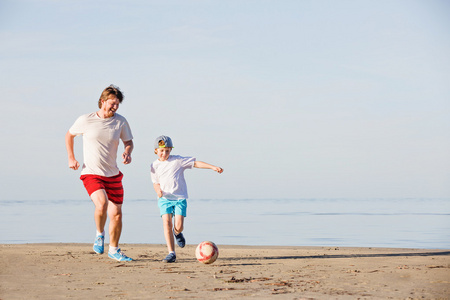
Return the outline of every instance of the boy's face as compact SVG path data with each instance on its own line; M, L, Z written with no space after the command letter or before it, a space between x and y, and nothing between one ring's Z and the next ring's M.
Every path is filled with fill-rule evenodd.
M159 160L162 161L166 161L168 159L171 152L172 148L166 147L162 148L159 148L155 149L156 155L157 155Z

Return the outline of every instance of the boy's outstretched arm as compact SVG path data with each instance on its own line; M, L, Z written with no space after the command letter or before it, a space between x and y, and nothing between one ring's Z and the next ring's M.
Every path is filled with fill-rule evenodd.
M162 191L159 183L154 183L153 185L159 199L160 198L163 196L163 192Z
M213 165L200 161L196 161L195 160L194 167L199 168L210 169L215 171L219 173L222 173L223 171L223 169L219 167Z

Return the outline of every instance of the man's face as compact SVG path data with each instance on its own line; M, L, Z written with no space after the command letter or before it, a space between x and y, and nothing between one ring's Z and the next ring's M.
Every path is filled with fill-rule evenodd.
M101 108L104 112L106 117L108 118L114 116L115 112L118 110L120 102L119 101L116 96L112 95L110 95L107 100L102 101L102 108Z

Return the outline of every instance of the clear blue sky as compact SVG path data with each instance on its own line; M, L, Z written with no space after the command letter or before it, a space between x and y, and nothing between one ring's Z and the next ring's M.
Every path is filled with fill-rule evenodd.
M450 197L450 1L191 1L38 1L4 0L0 2L0 87L2 104L0 161L1 165L1 199L87 199L78 171L68 169L64 138L65 133L79 115L95 111L101 91L112 82L125 92L125 99L118 112L129 120L134 135L135 149L131 166L118 165L124 173L126 199L156 198L150 179L149 166L156 158L152 148L154 139L161 134L172 136L175 146L174 153L189 156L223 167L225 172L219 175L209 170L190 170L186 173L191 198L227 198ZM82 138L76 138L77 158L82 162Z

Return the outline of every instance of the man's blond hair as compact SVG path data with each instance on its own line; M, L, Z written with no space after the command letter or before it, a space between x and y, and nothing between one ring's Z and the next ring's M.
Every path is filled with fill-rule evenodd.
M106 101L109 97L109 96L114 95L119 101L119 103L122 103L124 97L119 87L112 84L111 85L104 89L99 99L98 104L99 108L103 107L102 106L102 101Z

